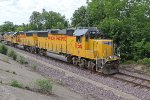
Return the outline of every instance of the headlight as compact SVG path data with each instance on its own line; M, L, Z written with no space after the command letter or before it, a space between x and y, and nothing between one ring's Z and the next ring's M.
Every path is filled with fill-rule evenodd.
M112 56L109 56L109 59L112 59Z

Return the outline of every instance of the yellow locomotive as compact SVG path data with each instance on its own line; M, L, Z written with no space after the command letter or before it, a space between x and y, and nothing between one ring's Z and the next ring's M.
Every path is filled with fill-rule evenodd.
M8 32L4 34L3 37L6 43L6 44L10 45L12 42L12 35L15 33L13 32Z
M18 32L11 37L12 38L11 42L19 47L24 49L33 53L38 53L52 57L66 60L67 62L72 63L79 66L83 68L85 68L106 74L111 74L116 73L120 70L118 70L119 64L119 60L120 58L114 55L113 41L109 39L102 39L101 36L100 31L95 28L81 28L77 29L64 29L60 30L58 29L54 29L47 31L36 31L22 32Z

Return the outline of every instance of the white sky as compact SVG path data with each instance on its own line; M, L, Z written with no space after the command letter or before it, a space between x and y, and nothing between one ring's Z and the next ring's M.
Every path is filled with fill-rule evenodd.
M25 24L29 22L29 18L33 11L37 11L42 12L42 10L43 8L47 10L48 11L53 11L61 13L61 14L66 16L67 19L70 19L72 16L73 12L81 6L84 5L86 5L86 0L0 0L0 24L3 24L4 21L10 21L14 23L15 24L19 25L23 23L25 23Z

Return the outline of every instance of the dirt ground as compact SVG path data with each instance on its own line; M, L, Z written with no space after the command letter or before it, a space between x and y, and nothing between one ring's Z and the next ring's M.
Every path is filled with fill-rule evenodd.
M56 83L54 84L53 85L53 94L55 95L48 95L42 94L19 88L16 88L9 85L12 80L14 79L22 83L23 83L24 86L34 87L35 81L38 79L44 79L46 78L37 73L32 71L28 70L25 66L21 65L14 61L9 58L8 57L1 54L0 55L0 90L0 100L93 100L95 99L85 96L81 95L72 91L61 85Z

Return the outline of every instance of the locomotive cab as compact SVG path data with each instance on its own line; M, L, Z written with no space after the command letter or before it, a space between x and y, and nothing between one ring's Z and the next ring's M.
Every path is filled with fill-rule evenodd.
M79 64L80 63L85 64L87 68L94 70L98 72L101 72L105 74L113 74L118 72L119 62L119 60L120 58L114 55L113 46L113 41L109 39L103 39L103 36L100 31L95 28L90 28L86 29L77 29L74 34L75 34L76 38L76 43L81 45L82 46L81 50L82 54L79 54L79 56L85 58L84 61L86 61L86 63L80 60ZM78 48L77 50L79 50Z

